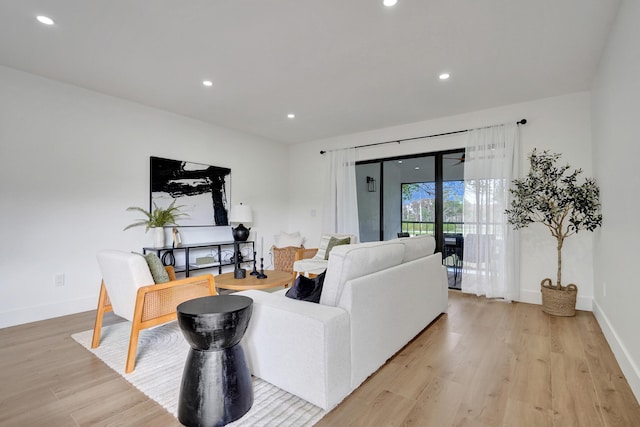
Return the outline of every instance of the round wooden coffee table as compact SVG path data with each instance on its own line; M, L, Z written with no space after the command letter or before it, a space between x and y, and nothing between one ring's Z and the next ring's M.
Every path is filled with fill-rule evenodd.
M268 270L264 270L264 274L268 277L264 279L259 279L254 275L250 275L248 271L245 279L235 279L233 272L226 273L214 276L215 287L219 288L239 291L251 289L267 289L286 285L291 283L293 275L291 272Z

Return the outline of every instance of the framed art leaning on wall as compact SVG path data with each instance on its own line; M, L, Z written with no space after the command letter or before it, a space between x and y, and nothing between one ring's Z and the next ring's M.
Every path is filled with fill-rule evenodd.
M227 168L185 161L167 159L151 156L150 161L150 204L152 210L154 203L160 207L167 207L175 198L177 206L182 206L181 211L189 215L180 220L180 226L224 226L229 225L228 216L228 205L231 169Z

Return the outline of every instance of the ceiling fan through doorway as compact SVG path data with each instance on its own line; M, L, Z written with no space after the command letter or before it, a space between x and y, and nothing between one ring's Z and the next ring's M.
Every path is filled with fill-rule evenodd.
M447 159L458 160L458 162L453 164L453 165L457 165L462 164L465 162L465 153L461 153L463 154L459 157L447 157L445 156L442 158Z

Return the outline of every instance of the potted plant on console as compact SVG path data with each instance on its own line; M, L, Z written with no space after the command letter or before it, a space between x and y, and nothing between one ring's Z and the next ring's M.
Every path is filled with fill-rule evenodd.
M599 189L595 181L588 177L580 184L576 183L582 172L581 168L569 172L569 164L558 166L557 162L562 155L546 151L539 153L534 149L529 157L530 167L528 175L521 179L514 180L510 192L513 197L510 206L505 212L508 217L508 222L517 230L536 222L545 225L557 241L557 277L555 286L550 278L545 278L541 283L543 311L550 314L560 316L574 316L578 288L573 283L563 287L561 280L562 250L565 239L581 230L593 231L602 224L602 216L600 212Z
M138 226L145 226L146 228L145 232L151 229L153 230L154 242L154 247L158 248L164 246L164 226L177 226L177 220L180 218L189 215L179 211L183 206L175 206L175 198L167 208L161 208L153 201L153 211L148 211L139 207L128 207L126 211L137 211L142 213L147 217L125 227L124 230Z

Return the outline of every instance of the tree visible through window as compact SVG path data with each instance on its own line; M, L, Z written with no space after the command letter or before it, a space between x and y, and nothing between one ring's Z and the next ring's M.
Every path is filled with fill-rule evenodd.
M435 182L421 182L417 183L401 183L402 203L402 230L414 235L421 234L434 234L435 218ZM444 181L443 186L443 211L444 233L452 233L461 232L464 185L464 181Z

